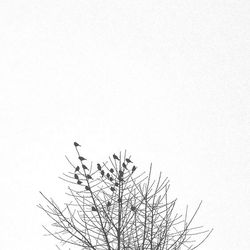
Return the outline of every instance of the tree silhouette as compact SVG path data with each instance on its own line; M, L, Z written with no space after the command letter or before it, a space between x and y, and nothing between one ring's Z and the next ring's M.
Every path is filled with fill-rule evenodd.
M62 245L73 245L75 249L110 250L166 250L195 249L205 241L213 230L207 230L203 231L201 227L190 227L201 205L201 202L189 220L188 218L188 206L186 209L185 216L174 214L174 208L177 200L169 200L168 196L169 186L169 182L168 178L163 178L161 172L157 180L152 180L152 163L150 166L148 175L144 173L139 173L131 158L120 152L119 157L115 154L108 161L94 165L92 162L88 165L86 159L80 155L79 149L80 145L75 142L74 144L78 157L80 167L74 164L66 157L68 161L73 168L73 171L65 174L60 178L69 184L67 193L70 197L70 202L66 203L64 208L60 208L54 200L48 198L42 193L41 193L46 202L46 206L38 205L52 220L52 230L44 226L49 235L55 237ZM86 161L86 165L82 164Z

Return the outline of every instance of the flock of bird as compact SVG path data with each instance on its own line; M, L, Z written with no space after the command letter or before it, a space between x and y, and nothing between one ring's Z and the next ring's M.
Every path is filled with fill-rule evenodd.
M118 178L115 177L115 170L112 168L109 169L109 172L106 173L106 175L105 175L105 171L103 170L101 165L98 162L97 167L97 169L100 173L102 178L105 176L107 179L115 185L113 186L111 186L110 189L113 192L115 192L115 187L119 187L119 183L125 180L123 179L124 175L124 171L129 169L127 167L130 163L134 163L128 158L127 158L126 157L125 162L122 163L123 170L120 169L117 174L118 174ZM80 170L80 168L78 165L75 169L74 177L77 181L77 184L81 185L83 183L82 182L79 178L78 174ZM82 167L84 170L88 170L88 169L83 163L83 161L87 160L87 159L81 156L78 157L81 162ZM86 173L85 172L85 176L87 180L93 179L91 175ZM113 159L116 161L120 161L119 157L115 154L113 154ZM132 174L136 170L136 166L135 168L134 164L131 170ZM82 146L75 142L74 141L74 145L76 148ZM90 191L91 191L90 187L87 185L86 187L85 185L85 190ZM93 207L92 206L92 211L97 211L97 208ZM108 200L107 207L111 206L110 200L109 202ZM130 210L135 211L135 207L132 206Z

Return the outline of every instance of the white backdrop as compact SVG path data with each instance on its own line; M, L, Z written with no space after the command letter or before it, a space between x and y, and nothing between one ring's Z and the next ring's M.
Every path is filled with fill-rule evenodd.
M126 149L141 170L146 169L152 161L155 175L161 171L171 180L171 195L178 198L180 212L184 212L187 203L193 211L201 199L205 201L196 219L197 224L216 229L201 250L250 250L250 203L249 128L250 88L249 84L250 38L250 2L225 0L170 0L159 1L139 0L88 0L67 1L63 0L15 0L0 0L0 161L1 167L0 248L6 250L56 250L54 239L43 236L42 224L47 223L46 216L35 206L42 201L39 190L63 203L65 188L58 176L70 169L64 157L65 153L72 159L76 158L73 143L76 139L82 146L83 155L95 162L106 160L109 155Z

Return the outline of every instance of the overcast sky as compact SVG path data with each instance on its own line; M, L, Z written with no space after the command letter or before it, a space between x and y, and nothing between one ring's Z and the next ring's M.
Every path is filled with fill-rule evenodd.
M1 167L0 248L6 250L55 250L56 240L44 236L42 224L47 223L46 216L35 206L42 201L39 190L62 203L65 197L64 184L57 178L70 169L64 155L76 160L73 142L78 141L82 146L82 154L94 162L104 161L115 152L127 150L141 171L148 169L151 162L156 176L160 171L171 180L171 196L178 198L178 212L183 213L187 203L192 212L202 199L204 203L194 223L204 225L206 229L215 228L213 233L200 250L250 250L250 130L250 73L250 2L225 0L166 0L162 1L136 0L67 0L17 0L0 0L0 161Z

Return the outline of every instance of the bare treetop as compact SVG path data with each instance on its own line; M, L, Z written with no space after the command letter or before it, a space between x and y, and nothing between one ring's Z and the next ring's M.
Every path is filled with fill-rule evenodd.
M187 249L191 250L197 248L209 236L212 231L202 230L202 227L191 227L192 222L200 207L201 202L189 220L188 217L188 207L184 216L176 214L173 211L177 200L169 200L168 196L169 186L169 182L168 178L163 178L161 172L157 180L152 180L152 164L150 166L148 175L144 172L140 173L130 156L128 157L126 152L112 155L107 161L95 164L91 163L89 164L86 158L81 155L79 149L80 145L75 142L74 145L77 153L79 164L75 165L66 157L73 170L64 175L60 178L69 184L67 194L72 200L66 204L64 208L60 208L53 199L48 199L45 195L41 193L47 203L47 207L40 204L38 205L52 220L52 229L44 227L47 232L58 240L63 245L71 245L78 249L107 250L123 250L127 249L140 250L168 250Z

